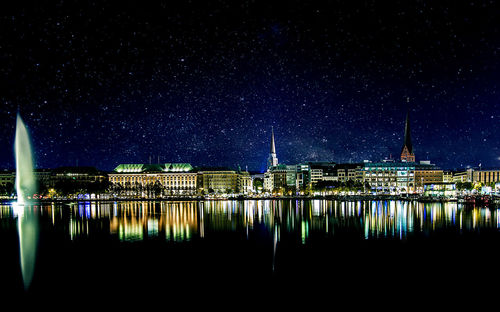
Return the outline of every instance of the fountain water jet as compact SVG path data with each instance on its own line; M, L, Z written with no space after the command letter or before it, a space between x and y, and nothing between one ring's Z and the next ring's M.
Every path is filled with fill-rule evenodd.
M36 188L35 178L33 172L33 156L28 131L20 115L18 113L16 123L15 146L16 174L16 188L18 205L24 205L27 195L32 196Z
M18 216L18 229L20 249L20 262L25 290L29 288L33 277L36 258L36 253L38 238L38 224L37 215L27 200L32 197L36 190L36 183L33 171L33 156L28 131L18 112L16 123L15 145L14 148L16 164L16 182L17 202L13 206Z

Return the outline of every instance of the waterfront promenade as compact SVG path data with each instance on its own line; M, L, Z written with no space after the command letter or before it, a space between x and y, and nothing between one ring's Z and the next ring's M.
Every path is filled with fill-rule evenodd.
M387 195L385 194L359 194L355 195L308 195L286 196L262 196L252 195L220 196L175 196L151 198L141 198L121 196L117 197L110 196L97 198L74 198L70 197L60 198L46 198L33 200L33 203L40 202L94 202L127 201L214 201L237 200L312 200L316 199L325 200L348 201L379 201L392 200L407 201L430 202L455 202L467 204L481 204L500 207L500 195L495 194L491 195L468 195L453 197L434 197L422 196L418 194ZM0 202L6 203L11 202L16 200L16 198L2 198Z

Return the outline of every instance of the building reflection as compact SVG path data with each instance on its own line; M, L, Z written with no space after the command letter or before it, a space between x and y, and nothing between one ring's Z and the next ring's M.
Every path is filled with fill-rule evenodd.
M449 231L459 235L466 232L475 232L485 229L498 229L500 225L500 216L499 209L476 207L468 207L455 203L423 203L407 201L364 201L296 200L258 200L256 201L185 201L181 202L173 201L83 202L68 205L49 203L39 206L40 221L44 226L51 225L55 231L63 232L71 240L104 238L130 242L152 239L179 242L201 239L221 233L236 233L249 240L254 233L259 233L260 237L268 237L278 242L283 239L294 240L304 245L311 239L319 238L354 237L367 240L378 239L406 239L414 235L427 235L437 232ZM15 227L13 221L16 217L11 205L0 205L0 227L4 230Z
M72 239L79 236L89 236L89 225L96 222L103 221L107 224L101 224L96 228L95 224L90 228L96 230L108 228L110 236L116 236L122 241L133 241L142 240L150 238L161 238L174 241L182 241L189 240L198 233L198 211L196 202L153 202L149 201L145 202L132 201L130 202L100 203L81 203L74 206L72 216L78 216L72 219L70 229Z

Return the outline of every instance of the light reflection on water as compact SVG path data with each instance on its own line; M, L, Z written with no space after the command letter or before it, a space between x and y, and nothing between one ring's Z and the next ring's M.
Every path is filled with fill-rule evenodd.
M313 234L334 238L339 233L348 233L358 235L360 239L395 239L404 240L414 234L422 233L427 234L437 231L469 232L484 228L498 229L500 225L500 215L498 209L474 207L466 207L456 203L426 203L399 201L363 201L351 202L320 200L265 200L261 201L150 202L131 201L117 202L84 202L67 205L50 203L40 205L39 211L41 223L51 225L72 240L106 236L129 242L151 239L162 239L175 242L189 241L193 239L202 239L214 233L231 232L241 232L248 237L257 227L266 229L273 239L279 241L283 233L295 235L302 244L306 244ZM16 218L12 205L0 205L0 219L7 220Z

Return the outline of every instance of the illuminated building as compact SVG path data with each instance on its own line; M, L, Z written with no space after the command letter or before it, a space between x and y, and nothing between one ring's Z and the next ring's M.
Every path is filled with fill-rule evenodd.
M429 161L422 161L415 165L415 183L416 187L419 192L424 192L424 185L428 184L443 183L443 170L430 163Z
M300 188L305 188L310 185L310 166L307 164L299 164L295 166L296 168L296 183L297 189Z
M468 171L470 176L473 183L481 183L485 185L493 184L497 182L500 182L500 169L480 169L478 170L474 169L469 169Z
M200 168L198 170L197 177L199 192L204 192L205 194L214 193L233 193L237 191L238 181L238 176L237 172L228 168Z
M373 163L367 162L363 164L363 182L369 182L372 192L383 193L413 193L415 190L415 163L411 162L387 162Z
M457 183L471 182L471 175L470 177L468 171L458 171L460 172L455 172L453 173L452 182Z
M288 187L305 188L322 181L335 181L346 182L349 180L362 182L363 178L362 164L337 164L333 162L306 162L308 163L287 166L282 164L270 167L265 174L264 183L266 190L270 192Z
M460 182L464 182L481 183L485 185L492 184L497 183L495 182L500 182L500 169L480 169L470 168L466 170L453 173L453 182L457 183Z
M316 183L323 180L323 172L322 168L318 168L315 166L310 166L310 172L309 170L310 175L310 179L311 183Z
M264 173L263 184L263 189L268 192L272 191L273 187L271 176L271 172L269 170Z
M336 171L334 169L336 165L334 162L308 162L307 164L309 168L309 182L313 184L325 180L334 180Z
M197 173L193 171L192 165L185 163L166 163L164 164L120 164L114 170L114 172L109 174L109 179L115 188L115 190L130 196L145 197L156 197L164 195L170 196L181 195L192 195L196 194L197 188Z
M50 178L51 182L49 183L56 183L59 181L67 181L83 183L102 182L108 178L105 172L99 170L93 167L60 167L52 170L38 169L34 173L38 180L43 181L48 181Z
M248 171L238 171L237 180L237 187L238 193L245 194L249 194L253 193L253 181Z
M361 182L363 179L363 174L362 167L363 169L363 164L351 163L347 163L345 164L336 164L334 168L334 176L333 180L335 181L346 182L350 180L353 181L357 181Z
M41 193L37 195L44 196L48 195L53 196L59 193L60 196L62 192L66 196L76 196L87 192L93 194L86 194L92 197L97 193L102 193L107 191L107 183L105 183L108 179L107 173L92 167L60 167L53 169L34 169L33 174L37 184L37 189ZM12 177L15 178L16 173L12 172ZM2 181L0 177L0 186ZM47 194L48 190L51 194Z
M287 185L287 166L283 164L271 166L265 174L264 177L264 187L266 191L273 192L278 191L284 189Z
M297 166L295 165L287 165L286 168L286 185L290 187L298 187L297 178Z
M7 171L5 170L0 172L0 186L4 187L9 184L14 185L15 181L15 172Z
M442 182L440 183L436 183L424 184L424 194L425 196L436 197L455 197L456 195L456 188L455 183L446 183Z
M4 170L0 172L0 196L10 197L15 191L15 173L10 171Z
M33 172L35 178L39 184L43 184L47 187L54 187L58 182L77 183L87 183L102 182L109 178L106 173L93 167L60 167L55 169L34 169ZM15 177L15 172L11 173L13 180ZM0 173L0 185L1 183L1 175Z
M401 161L406 162L415 162L415 156L413 152L413 149L411 139L410 129L409 116L409 112L407 112L405 125L405 129L404 142L401 153Z
M449 183L453 182L453 172L451 171L443 171L443 182L445 183Z

